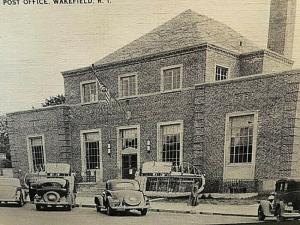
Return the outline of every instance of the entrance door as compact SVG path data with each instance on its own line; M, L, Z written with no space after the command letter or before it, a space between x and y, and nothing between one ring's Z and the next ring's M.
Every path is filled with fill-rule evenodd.
M140 166L140 146L139 141L140 137L139 132L139 126L126 126L128 127L123 127L119 128L118 135L118 156L117 154L118 160L118 168L120 172L117 177L121 177L124 179L133 179L135 178L135 174L138 169Z
M133 179L135 178L135 174L137 169L137 154L123 154L122 157L122 178L125 179Z

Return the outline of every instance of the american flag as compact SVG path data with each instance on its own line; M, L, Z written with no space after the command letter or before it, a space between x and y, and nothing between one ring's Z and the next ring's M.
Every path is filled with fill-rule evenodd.
M100 88L99 88L101 92L105 94L105 100L108 106L109 105L111 104L111 96L109 91L107 87L99 81L100 80L96 77L98 83Z
M100 91L105 94L105 98L107 105L111 106L110 105L111 103L111 96L109 91L107 87L101 82L100 81L97 76L94 68L95 68L94 64L92 64L91 68L95 76L100 88Z

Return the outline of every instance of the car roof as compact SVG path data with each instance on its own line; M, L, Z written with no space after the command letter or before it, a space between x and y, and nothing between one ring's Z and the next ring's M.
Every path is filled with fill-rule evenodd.
M65 185L67 181L65 180L67 179L61 178L43 178L45 179L41 179L36 182L36 184L50 183L53 182L61 184L63 186Z
M298 178L284 178L277 180L277 182L300 182L300 179Z

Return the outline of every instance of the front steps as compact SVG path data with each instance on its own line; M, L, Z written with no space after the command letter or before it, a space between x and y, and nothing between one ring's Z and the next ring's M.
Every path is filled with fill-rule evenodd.
M94 196L98 194L102 194L105 188L105 182L82 182L77 184L77 196L84 197L89 197Z

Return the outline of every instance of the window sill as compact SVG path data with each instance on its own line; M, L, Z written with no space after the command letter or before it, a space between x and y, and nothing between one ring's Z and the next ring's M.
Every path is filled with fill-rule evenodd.
M99 103L99 101L96 101L92 102L86 102L82 103L81 101L80 105L87 105Z
M227 166L225 167L248 167L256 165L253 163L229 163L225 165Z
M133 96L128 96L118 97L118 100L123 100L136 98L139 96L137 95L131 95Z
M182 91L182 88L178 89L168 90L165 91L163 90L162 89L160 93L163 94L167 93L180 92Z

